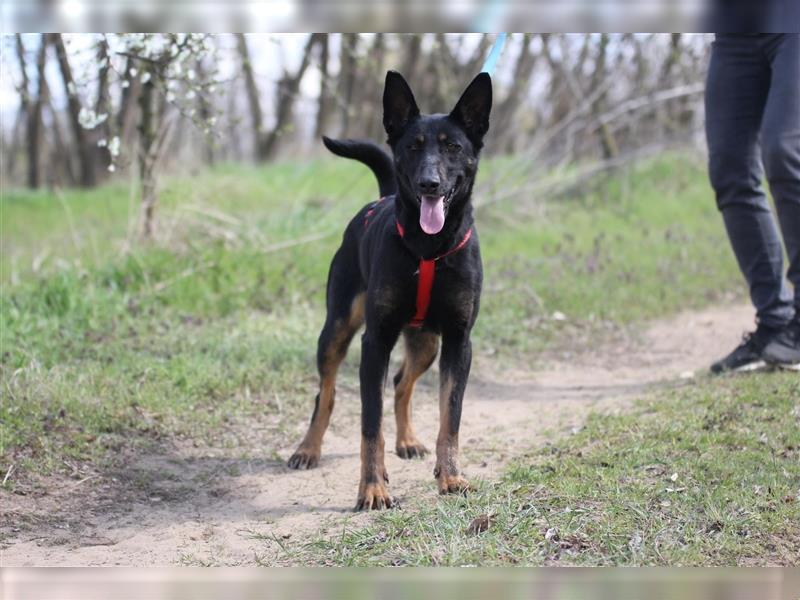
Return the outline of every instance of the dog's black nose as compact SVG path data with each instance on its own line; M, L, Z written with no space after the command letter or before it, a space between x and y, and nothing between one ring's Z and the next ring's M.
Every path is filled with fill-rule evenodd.
M438 191L440 184L440 180L430 177L426 178L418 180L418 186L420 190L423 194L430 195L434 194Z

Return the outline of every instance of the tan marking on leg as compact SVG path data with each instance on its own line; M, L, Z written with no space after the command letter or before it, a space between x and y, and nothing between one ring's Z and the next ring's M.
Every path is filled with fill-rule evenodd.
M369 440L362 436L361 447L361 477L355 510L366 510L391 508L394 502L388 490L388 474L385 467L384 458L384 439L381 431L375 440Z
M405 347L406 353L402 369L402 376L395 389L395 415L397 427L396 452L402 458L422 457L428 452L424 445L418 441L412 426L412 406L411 401L416 381L430 366L438 351L438 336L431 333L415 333L405 335Z
M458 455L458 434L450 433L450 397L453 391L454 383L451 377L443 374L440 384L440 425L436 448L437 459L434 471L440 494L466 492L469 488L469 483L460 475Z
M335 402L335 385L338 368L346 355L349 344L354 334L363 323L364 317L364 302L365 294L361 293L354 298L347 320L339 320L335 323L333 337L325 352L323 363L320 370L320 387L314 417L304 438L294 455L289 459L289 466L293 468L312 468L318 464L321 453L322 440L329 424Z
M357 330L364 323L365 315L365 310L366 292L356 295L351 304L349 320L350 325L353 330Z

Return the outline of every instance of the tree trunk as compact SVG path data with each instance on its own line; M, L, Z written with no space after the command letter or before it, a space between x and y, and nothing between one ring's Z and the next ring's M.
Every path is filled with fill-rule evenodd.
M259 101L259 93L253 71L247 43L244 34L236 33L237 45L242 65L242 71L244 76L247 96L250 109L254 139L253 139L255 155L258 161L264 160L263 145L262 141L263 137L263 119Z
M656 114L657 118L662 122L667 132L673 134L687 125L691 117L691 112L687 110L687 104L685 99L677 99L672 103L668 103L659 107ZM682 33L672 33L670 37L670 47L668 55L662 66L659 83L661 88L670 88L680 82L680 78L676 77L675 70L679 63L682 51L681 44Z
M635 80L635 89L640 95L646 87L647 79L649 75L650 69L646 50L643 46L642 40L636 35L631 34L629 39L632 46L633 46L635 69L634 82Z
M590 92L593 92L603 85L607 76L606 69L609 34L603 33L600 38L594 74L592 80L592 84ZM619 153L618 145L610 128L607 123L603 123L599 129L600 139L603 154L603 158L607 160L615 158ZM606 94L601 93L594 105L594 110L596 115L600 114L604 111Z
M481 67L487 56L491 44L491 40L488 34L484 33L471 57L465 66L464 71L468 73L476 73Z
M203 65L202 60L196 60L196 67L197 76L201 84L201 91L197 96L198 106L197 110L202 122L201 134L204 142L203 153L204 160L207 165L213 165L215 161L215 142L211 134L206 132L210 130L209 120L213 117L212 107L206 95L205 87L207 76Z
M235 79L227 89L227 116L228 142L225 148L225 155L226 159L238 162L243 160L243 154L241 146L241 138L239 132L241 121L237 112L237 100L239 92L239 81Z
M154 231L154 217L157 201L155 178L155 161L157 129L156 124L157 116L155 102L154 75L151 71L151 79L143 84L139 98L140 113L139 140L139 175L141 191L141 233L143 238L151 239ZM149 65L146 69L153 69Z
M402 39L407 40L407 47L402 48L402 52L405 56L405 61L402 67L401 73L408 81L412 81L415 75L418 63L422 53L422 35L417 33L404 35Z
M670 49L667 57L662 66L661 75L662 87L666 88L671 86L671 78L673 70L679 60L681 52L681 33L672 33L670 36Z
M41 185L41 163L44 141L42 115L43 107L47 99L48 93L45 71L48 40L47 34L42 34L39 51L37 57L37 69L38 87L36 99L32 104L30 110L28 124L28 187L35 189Z
M61 34L50 34L56 53L68 102L68 110L71 126L76 143L80 166L80 184L85 187L93 187L96 183L96 178L93 159L94 155L91 146L92 136L81 126L79 117L81 106L75 89L75 85L67 54Z
M277 150L279 140L286 132L291 119L294 102L299 93L300 84L309 64L312 51L319 38L317 34L311 34L304 49L301 64L293 76L286 71L278 84L277 99L276 123L263 142L262 159L267 160L273 158Z
M328 70L330 37L328 33L322 33L319 44L320 50L319 58L320 90L318 101L318 106L315 129L315 138L318 139L327 132L332 104L331 89L331 83Z
M512 152L514 139L519 128L515 127L517 111L525 95L528 91L533 69L539 56L534 54L531 49L533 34L524 34L520 54L515 64L513 80L517 83L510 87L508 94L504 100L498 104L496 122L493 126L494 132L493 137L496 147L502 147Z
M455 101L453 97L453 91L452 71L449 66L452 61L447 40L444 34L438 33L435 36L433 51L428 55L429 67L427 71L428 78L427 82L429 98L428 103L429 109L433 112L448 112L448 110Z
M133 138L136 131L135 127L138 107L138 102L141 89L140 77L131 75L131 69L135 67L135 59L128 57L125 68L125 81L128 85L122 88L121 101L119 112L117 116L117 128L120 137L121 145L126 148L132 147Z
M17 55L19 63L22 80L19 87L20 99L20 108L12 133L11 141L7 151L6 169L9 179L13 178L16 165L18 149L26 126L30 117L30 85L26 70L25 48L20 34L16 34L15 38Z
M17 156L20 146L24 128L28 118L27 111L20 107L13 127L10 135L10 139L5 149L5 164L4 166L7 179L12 182L15 178L15 173L17 162Z
M71 186L76 185L76 177L72 158L73 153L68 144L62 130L57 112L53 106L51 98L47 98L46 106L51 118L51 124L50 128L53 134L53 141L54 151L52 152L53 160L51 161L54 168L52 170L57 171L56 167L60 164L63 172L63 177L58 180L64 180Z
M23 113L27 116L30 106L30 84L26 69L25 48L20 34L15 34L17 55L19 63L21 76L22 80L19 88L20 94L20 107Z
M383 33L377 33L369 56L370 65L367 70L368 80L361 86L362 92L360 100L357 104L366 108L363 126L367 138L374 139L379 139L383 137L382 111L382 96L385 56L386 52L385 37Z
M358 108L352 106L353 93L356 74L356 55L358 38L357 34L347 33L341 34L340 57L340 69L338 77L338 87L337 94L341 109L341 137L347 137L350 129L350 118L351 112L355 112Z
M563 63L563 55L560 61L556 59L550 46L554 36L559 34L542 33L542 53L548 64L550 72L550 81L551 89L549 94L550 98L551 110L550 125L556 125L564 120L569 113L571 108L571 96L567 80L566 69Z
M108 147L97 147L96 141L102 138L110 142L111 134L111 122L109 92L109 74L110 66L109 47L104 35L98 43L97 56L100 66L98 72L97 97L95 108L96 113L109 115L106 121L98 125L95 135L90 136L91 150L94 156L92 161L95 172L95 182L101 182L107 178L109 173L108 166L111 162L111 157Z

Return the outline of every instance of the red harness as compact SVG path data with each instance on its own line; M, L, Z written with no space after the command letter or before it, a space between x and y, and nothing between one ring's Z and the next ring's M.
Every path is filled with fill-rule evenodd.
M435 277L435 262L460 250L467 244L471 237L472 233L471 226L467 231L462 239L456 246L444 253L432 259L428 260L420 257L419 268L419 276L416 299L416 313L408 325L413 328L420 328L423 324L427 314L430 303L432 289ZM404 230L399 221L396 221L396 228L401 238L404 238Z
M419 266L419 277L416 298L416 313L408 325L413 328L420 328L423 324L427 314L431 299L432 289L435 277L435 265L437 261L462 249L469 241L473 231L471 226L462 239L455 247L440 255L428 260L420 257ZM377 206L385 198L380 198L368 211L365 216L365 229L368 224L368 220ZM396 230L402 239L405 233L403 226L396 220Z

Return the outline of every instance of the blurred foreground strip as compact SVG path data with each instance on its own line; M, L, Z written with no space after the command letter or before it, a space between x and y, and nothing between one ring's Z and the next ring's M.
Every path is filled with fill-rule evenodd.
M326 31L418 32L435 30L463 32L531 31L570 32L611 31L623 32L644 31L654 32L699 31L709 4L708 0L648 0L640 3L623 0L530 0L524 1L494 0L458 0L454 2L436 3L425 0L392 1L350 0L341 1L319 0L204 1L104 0L6 0L2 11L4 31L58 31L62 32L131 31L280 32Z
M796 600L800 589L800 569L755 568L651 569L542 568L534 570L500 569L342 569L338 570L229 568L207 570L192 568L155 569L111 568L97 570L78 568L52 570L24 569L3 569L2 576L3 597L7 600L49 599L68 600L108 600L212 599L246 600L258 598L350 599L357 598L411 597L422 600L506 598L529 598L563 600L591 600L595 598L675 600Z

